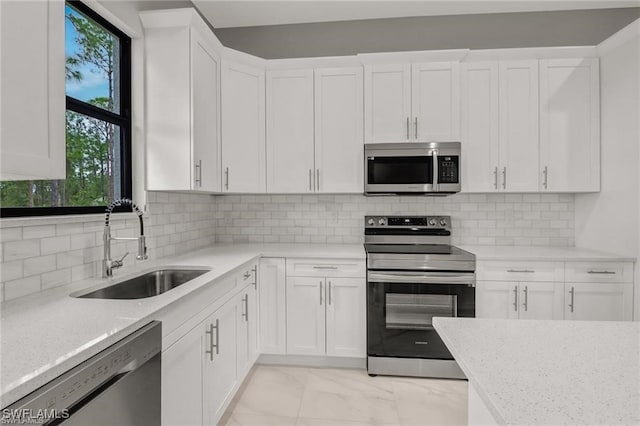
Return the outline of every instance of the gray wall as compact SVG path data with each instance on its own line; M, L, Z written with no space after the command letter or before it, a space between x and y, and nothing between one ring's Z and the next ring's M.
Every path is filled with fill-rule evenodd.
M596 45L620 29L640 17L640 8L617 8L610 9L562 11L416 17L283 25L215 29L215 33L225 46L268 59L301 57L338 56L375 52L452 49L462 48L479 49L529 47Z

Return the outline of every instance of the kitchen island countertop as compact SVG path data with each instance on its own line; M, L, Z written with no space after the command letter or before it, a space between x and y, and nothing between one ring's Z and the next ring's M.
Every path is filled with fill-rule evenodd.
M497 423L506 425L533 424L540 425L563 424L583 425L590 424L640 424L640 322L606 322L478 319L460 318L435 318L435 328L466 375L469 382Z

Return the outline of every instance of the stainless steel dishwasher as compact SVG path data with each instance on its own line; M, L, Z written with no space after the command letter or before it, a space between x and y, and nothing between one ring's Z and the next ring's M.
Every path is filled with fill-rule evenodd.
M28 424L102 426L161 425L161 322L154 321L141 328L1 411L4 417L11 416L14 424ZM40 421L33 423L37 417Z

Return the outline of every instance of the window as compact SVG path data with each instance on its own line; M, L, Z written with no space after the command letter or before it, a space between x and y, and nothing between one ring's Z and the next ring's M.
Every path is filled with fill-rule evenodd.
M66 3L65 17L66 84L66 180L26 181L0 181L0 215L5 217L93 213L104 212L106 206L117 198L131 198L131 102L130 39L124 34L81 2L73 0Z

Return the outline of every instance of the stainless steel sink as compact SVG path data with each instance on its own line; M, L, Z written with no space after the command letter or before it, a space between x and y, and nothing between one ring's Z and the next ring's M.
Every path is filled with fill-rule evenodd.
M157 269L104 288L99 289L76 297L81 298L116 299L135 299L146 298L159 295L190 281L208 272L210 269Z

